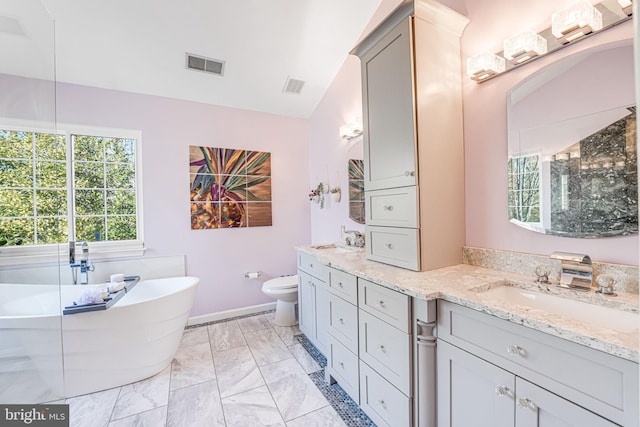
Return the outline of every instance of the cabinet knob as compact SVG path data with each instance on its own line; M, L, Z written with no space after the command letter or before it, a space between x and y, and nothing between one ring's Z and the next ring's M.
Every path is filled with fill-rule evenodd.
M393 245L391 243L387 243L384 245L387 249L391 249L389 250L393 249Z
M379 348L380 352L385 353L386 351L385 347L384 345L380 345Z
M537 406L529 399L525 397L521 397L517 399L517 404L520 408L527 409L537 410Z
M508 387L504 386L496 386L495 390L496 394L500 397L509 397L510 395L510 390Z
M343 286L342 282L338 282L338 286L341 288L343 288Z
M524 352L524 350L520 347L517 345L512 345L507 348L507 352L511 355L522 355Z
M339 321L341 324L344 324L344 322L343 318L340 318Z
M415 171L405 171L405 176L415 176Z
M343 369L344 369L344 363L343 362L339 362L340 367Z
M378 402L379 406L380 406L384 409L386 410L387 409L386 402L383 400L378 400Z
M383 210L389 211L393 211L394 208L393 205L384 205L383 208Z
M378 304L379 307L383 308L385 307L385 303L384 300L380 300Z

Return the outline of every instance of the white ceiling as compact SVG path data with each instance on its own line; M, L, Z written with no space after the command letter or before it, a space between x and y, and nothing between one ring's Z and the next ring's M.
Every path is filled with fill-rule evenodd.
M198 0L40 0L55 20L55 68L57 81L155 95L303 118L310 116L345 59L376 11L381 0L248 0L242 1ZM20 60L0 62L0 72L44 78L51 78L50 57L53 31L38 0L1 0L0 5L0 53L5 58L15 57ZM220 77L185 69L185 52L226 61L224 76ZM304 80L305 84L300 95L282 93L287 77ZM16 34L8 17L18 20L25 34Z

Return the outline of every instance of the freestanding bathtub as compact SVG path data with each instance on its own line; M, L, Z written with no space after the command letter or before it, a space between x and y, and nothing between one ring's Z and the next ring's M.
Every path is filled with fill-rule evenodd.
M60 294L56 291L46 291L52 286L40 285L1 285L28 291L30 295L4 302L0 308L0 330L5 334L13 333L15 342L20 343L24 352L33 362L41 376L48 384L54 393L66 397L70 397L128 384L154 375L169 366L179 345L194 299L199 278L189 276L141 281L108 310L62 315L62 308L72 304L84 290L96 285L62 285ZM64 368L64 388L60 391L60 332L60 323L62 328L62 349Z

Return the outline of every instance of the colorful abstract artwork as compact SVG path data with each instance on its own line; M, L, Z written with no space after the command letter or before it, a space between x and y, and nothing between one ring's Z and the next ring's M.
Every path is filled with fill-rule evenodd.
M190 164L190 195L191 229L207 229L272 226L271 154L267 152L240 150L236 149L190 146L189 150Z

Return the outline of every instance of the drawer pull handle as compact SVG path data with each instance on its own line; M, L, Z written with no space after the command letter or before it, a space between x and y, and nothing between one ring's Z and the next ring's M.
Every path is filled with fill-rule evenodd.
M509 388L505 386L497 386L495 389L496 394L500 397L509 397L511 392Z
M522 355L524 352L524 350L520 347L516 345L512 345L507 348L507 352L511 355Z
M387 409L386 402L383 400L379 400L378 402L379 406L383 407L382 408L386 410Z
M394 208L393 205L384 205L383 208L383 210L388 211L393 211Z
M393 245L391 243L387 243L384 245L387 249L391 249L389 250L393 249Z
M415 176L415 171L405 171L405 176Z
M520 408L527 409L537 410L537 406L529 399L525 397L521 397L517 399L517 404Z

